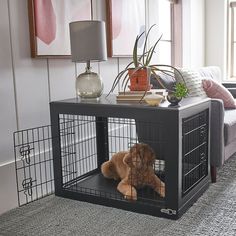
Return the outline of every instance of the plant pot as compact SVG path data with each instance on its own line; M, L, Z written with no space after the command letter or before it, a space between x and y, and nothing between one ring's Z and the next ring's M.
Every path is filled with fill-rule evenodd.
M175 106L179 104L179 103L182 99L183 98L176 97L173 93L169 92L167 96L167 99L171 106Z
M128 71L130 83L130 85L129 87L131 91L148 91L151 89L150 78L150 69L144 68L140 69L129 69Z

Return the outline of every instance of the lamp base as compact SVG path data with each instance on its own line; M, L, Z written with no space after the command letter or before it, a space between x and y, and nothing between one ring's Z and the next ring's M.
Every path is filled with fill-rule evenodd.
M91 72L90 70L86 70L86 72L79 75L76 79L76 95L82 98L98 98L101 96L103 89L103 85L102 81L100 77L97 73Z

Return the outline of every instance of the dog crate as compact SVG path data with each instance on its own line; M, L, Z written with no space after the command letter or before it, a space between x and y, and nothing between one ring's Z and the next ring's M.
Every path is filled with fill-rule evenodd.
M117 103L114 97L101 97L99 101L91 100L70 99L51 103L50 105L52 132L52 139L55 191L55 195L80 200L153 215L176 219L193 204L209 185L209 117L210 103L208 99L187 99L183 101L180 107L170 107L165 103L159 107L152 107L142 104L129 104ZM152 172L163 185L155 188L149 184L142 183L142 187L137 189L137 199L128 199L116 189L120 180L105 178L101 172L101 165L105 162L111 160L112 156L119 152L128 150L138 143L147 144L155 152L155 161L151 164ZM143 167L145 152L140 155ZM131 171L135 168L130 166Z

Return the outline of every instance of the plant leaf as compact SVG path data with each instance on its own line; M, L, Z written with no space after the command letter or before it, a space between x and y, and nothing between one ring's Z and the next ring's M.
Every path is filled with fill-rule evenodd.
M154 67L156 69L153 70L159 71L168 76L169 76L174 80L175 80L174 76L174 72L167 70L161 69ZM154 66L151 66L149 67L153 67Z
M162 82L159 78L160 77L156 74L155 70L151 69L151 71L153 74L155 78L160 84L163 88L166 88Z
M138 60L140 63L141 61L148 53L149 52L147 52L146 52L140 56ZM142 64L143 64L143 63L142 62Z
M127 70L127 73L123 79L121 87L123 87L126 80L128 79L129 81L129 75Z
M162 37L162 33L161 35L154 45L149 56L150 57L147 57L146 61L146 65L150 65L149 64L152 58L154 52L157 45L161 39Z
M135 67L139 66L138 65L138 52L137 54L138 42L139 40L145 32L146 31L142 32L139 36L136 37L135 43L133 49L133 62Z
M176 83L175 88L174 95L178 98L186 97L188 94L188 90L185 84L181 82L177 82L179 83Z
M161 64L159 65L152 65L155 66L164 67L168 67L173 69L175 71L180 75L184 83L186 84L186 83L182 74L178 69L173 66L169 65Z
M145 55L146 48L148 37L152 28L157 24L153 24L149 29L145 37L145 41L143 49L143 51L142 55ZM145 64L144 60L145 56L143 56L143 64Z
M148 60L147 60L150 56L150 54L153 48L153 46L146 52L147 54L146 61L144 61L144 65L147 66L148 64Z
M126 71L127 73L127 71L133 63L133 61L129 63L125 68L125 69L118 73L118 74L114 80L114 81L110 90L108 94L106 95L108 96L113 92L115 88L118 84L120 80L125 73Z

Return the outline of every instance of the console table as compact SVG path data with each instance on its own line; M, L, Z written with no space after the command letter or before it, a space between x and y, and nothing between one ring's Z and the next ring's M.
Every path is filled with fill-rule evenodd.
M166 101L156 108L146 104L117 102L115 96L111 95L107 97L103 95L99 100L83 100L76 98L59 101L51 102L50 107L52 133L55 189L55 195L133 211L175 219L181 216L199 197L207 188L209 184L209 165L210 99L188 98L182 100L180 106L172 107ZM127 201L116 189L118 182L106 179L102 176L100 169L102 163L110 159L113 154L119 151L127 150L133 143L143 142L149 144L156 153L155 172L165 183L165 198L161 197L151 189L139 190L137 201Z

